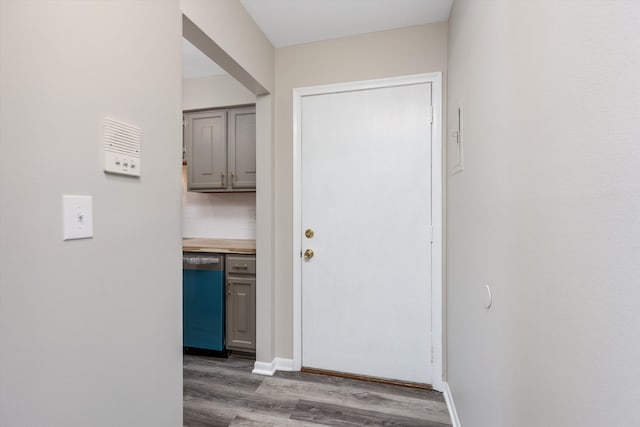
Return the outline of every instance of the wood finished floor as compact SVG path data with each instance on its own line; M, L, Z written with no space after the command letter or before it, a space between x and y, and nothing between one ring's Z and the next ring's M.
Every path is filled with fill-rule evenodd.
M227 359L184 355L184 426L194 427L235 426L402 426L418 426L435 427L452 426L442 394L437 392L301 372L279 372L273 377L260 376L252 374L253 360L235 357Z

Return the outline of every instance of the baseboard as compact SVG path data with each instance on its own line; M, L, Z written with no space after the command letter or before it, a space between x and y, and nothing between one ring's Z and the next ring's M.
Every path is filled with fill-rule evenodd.
M267 362L260 362L256 361L254 364L254 368L252 372L254 374L269 376L273 376L276 371L275 360L269 363Z
M275 365L276 370L281 371L293 371L295 370L293 366L294 366L293 361L292 359L278 358L278 357L274 359Z
M443 393L448 409L451 419L453 427L461 427L461 426L455 406L453 398L451 391L447 382L443 382L444 389Z
M255 361L252 373L256 374L269 376L273 376L276 371L294 371L293 364L293 360L289 359L281 358L275 357L272 362L261 362Z

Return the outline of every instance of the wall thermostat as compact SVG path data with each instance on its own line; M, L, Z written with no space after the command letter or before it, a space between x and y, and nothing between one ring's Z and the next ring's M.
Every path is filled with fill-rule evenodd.
M105 162L104 171L108 173L112 173L131 176L140 176L141 172L141 133L140 128L106 117L104 118L104 138Z

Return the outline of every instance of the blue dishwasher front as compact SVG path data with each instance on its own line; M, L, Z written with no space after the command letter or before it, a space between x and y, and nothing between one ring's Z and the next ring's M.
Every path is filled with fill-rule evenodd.
M183 346L189 348L219 351L224 350L224 321L225 317L224 306L224 256L220 254L196 253L184 252L183 257Z

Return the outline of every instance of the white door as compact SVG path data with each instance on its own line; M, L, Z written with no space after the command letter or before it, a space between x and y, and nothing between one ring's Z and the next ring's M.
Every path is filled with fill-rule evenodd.
M430 237L431 215L431 127L429 119L431 100L431 83L398 86L305 96L301 100L301 227L302 251L313 250L312 258L301 258L302 366L306 367L422 383L431 383L431 250ZM313 238L305 237L306 229L313 230Z

